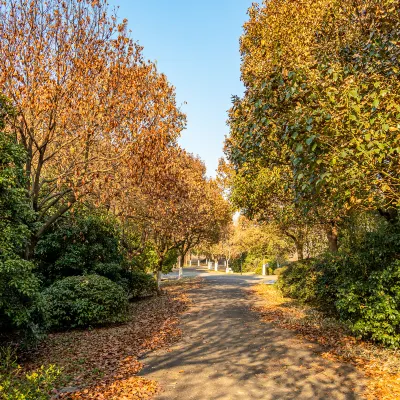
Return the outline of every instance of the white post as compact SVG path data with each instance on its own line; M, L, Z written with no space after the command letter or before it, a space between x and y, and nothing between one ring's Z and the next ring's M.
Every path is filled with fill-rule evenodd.
M218 271L218 260L216 260L215 263L215 271Z
M181 267L179 267L178 275L178 279L181 279L183 275L183 268Z
M262 275L265 276L266 274L266 264L263 264L262 267Z
M211 270L212 270L212 262L209 261L208 264L208 269Z
M200 258L198 258L198 267L200 267Z

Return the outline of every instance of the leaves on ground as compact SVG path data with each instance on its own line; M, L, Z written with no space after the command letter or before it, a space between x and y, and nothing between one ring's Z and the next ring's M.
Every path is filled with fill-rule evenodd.
M291 330L300 334L302 338L319 343L327 350L321 355L327 359L344 362L350 362L365 373L369 380L367 393L365 395L366 399L395 400L400 399L400 356L396 351L387 349L365 341L359 340L349 334L345 326L337 320L324 316L324 314L309 306L300 305L296 300L284 298L275 286L260 284L252 287L252 293L257 295L262 300L252 309L260 314L263 321L274 323L281 328Z
M89 330L77 330L52 334L47 339L30 358L25 364L25 369L29 370L41 365L54 364L62 368L63 381L59 384L60 389L54 393L56 398L78 400L85 399L128 399L133 400L150 398L159 391L158 383L135 376L144 367L137 359L150 351L169 346L180 338L181 332L178 326L180 314L188 308L190 301L185 291L199 285L199 279L195 279L167 285L161 296L134 303L130 306L129 321L124 324L111 326Z

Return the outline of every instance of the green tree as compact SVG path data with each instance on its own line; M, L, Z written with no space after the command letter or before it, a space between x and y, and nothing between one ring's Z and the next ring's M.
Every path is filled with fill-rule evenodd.
M6 98L0 96L0 238L0 332L4 332L21 328L30 332L38 330L33 317L35 310L34 304L37 298L40 283L34 273L34 264L21 259L30 234L30 227L33 219L25 189L25 176L24 171L25 153L22 147L17 144L16 138L4 132L5 119L13 117L13 110Z
M124 272L123 263L124 259L121 238L121 228L119 222L106 210L89 205L77 207L74 211L68 213L54 224L52 228L41 238L36 247L35 256L39 266L40 273L46 285L54 282L55 280L70 276L94 273L107 277L115 282L121 280Z
M234 165L239 182L249 184L257 178L266 183L261 194L252 198L246 205L254 203L261 197L268 199L267 211L271 209L271 196L281 198L274 203L284 208L289 204L295 220L306 217L326 231L329 246L332 251L338 251L339 227L349 213L362 209L381 208L384 215L397 206L398 186L399 111L398 100L399 91L398 38L398 1L384 1L371 0L363 2L300 0L294 8L290 2L275 0L250 8L250 20L245 25L245 32L241 39L242 62L242 78L247 88L243 99L235 98L230 114L231 134L226 143L226 151L229 159ZM276 175L276 184L270 183Z

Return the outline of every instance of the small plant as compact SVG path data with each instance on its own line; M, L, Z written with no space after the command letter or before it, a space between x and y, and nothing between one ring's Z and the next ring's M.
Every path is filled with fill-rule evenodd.
M17 362L17 358L14 350L9 347L5 348L0 348L0 398L6 400L46 400L51 398L50 393L61 371L55 365L43 366L36 370L29 373L23 372Z
M42 293L42 297L41 301L46 327L51 330L56 330L120 322L125 321L128 304L127 296L123 288L117 284L104 277L96 275L88 275L84 276L76 276L68 277L56 282Z
M131 271L130 275L126 284L128 293L129 299L133 299L156 295L157 291L157 283L153 276L140 271Z

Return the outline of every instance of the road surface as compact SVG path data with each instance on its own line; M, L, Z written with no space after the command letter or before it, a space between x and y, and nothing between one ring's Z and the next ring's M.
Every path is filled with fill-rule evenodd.
M158 381L164 390L156 399L163 400L195 400L300 399L326 400L345 399L359 399L364 389L365 379L353 366L330 361L321 357L322 349L317 344L298 338L294 332L281 329L270 323L261 322L258 315L250 310L255 299L245 295L243 290L263 280L269 281L271 277L214 274L195 269L185 270L185 276L203 276L206 282L199 288L192 290L191 295L193 306L181 319L181 327L183 334L182 340L169 350L161 350L151 354L141 361L146 365L139 375Z

